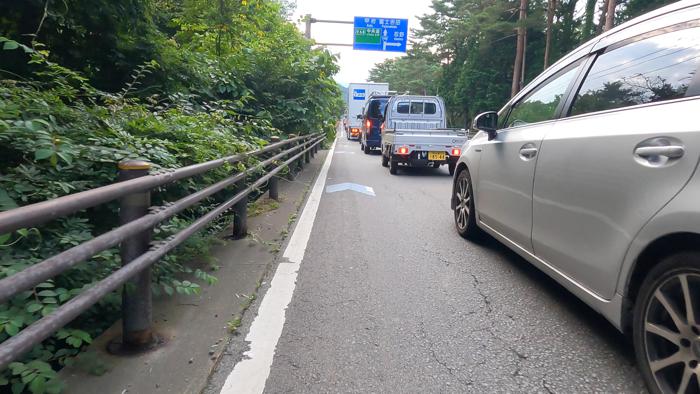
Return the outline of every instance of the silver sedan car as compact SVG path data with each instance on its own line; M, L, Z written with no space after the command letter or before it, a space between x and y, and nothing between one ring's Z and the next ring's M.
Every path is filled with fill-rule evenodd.
M458 233L467 239L490 234L566 287L633 339L637 360L650 392L700 393L700 175L698 168L700 154L700 1L680 1L625 23L579 47L542 73L499 111L482 113L473 120L478 133L464 148L455 172L451 203Z

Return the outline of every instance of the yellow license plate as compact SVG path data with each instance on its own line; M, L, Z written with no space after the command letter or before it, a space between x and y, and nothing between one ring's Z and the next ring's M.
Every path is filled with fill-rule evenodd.
M433 161L439 160L441 161L446 159L446 153L444 152L428 152L428 160Z

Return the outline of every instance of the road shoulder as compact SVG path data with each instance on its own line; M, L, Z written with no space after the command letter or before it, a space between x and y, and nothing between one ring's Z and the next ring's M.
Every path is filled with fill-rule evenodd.
M241 241L225 240L211 252L220 267L214 274L219 282L213 286L202 284L202 292L196 296L177 296L154 299L154 328L165 340L165 345L153 351L132 357L116 357L104 351L108 342L119 335L121 322L116 323L92 344L77 367L65 368L61 373L69 393L199 393L204 389L210 376L219 363L229 359L230 353L242 354L246 347L244 340L253 313L242 313L247 309L256 310L257 293L265 290L270 272L274 272L278 255L302 204L325 159L327 151L320 152L293 181L279 179L281 201L276 209L263 209L263 213L248 219L249 236ZM105 374L97 377L89 372L105 368ZM238 327L231 333L233 326Z

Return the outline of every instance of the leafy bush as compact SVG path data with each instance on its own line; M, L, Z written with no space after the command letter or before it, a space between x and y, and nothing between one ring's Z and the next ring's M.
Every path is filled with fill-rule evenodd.
M1 6L0 30L0 64L0 119L0 211L106 185L116 180L118 162L125 159L143 159L152 162L155 171L185 166L261 147L270 136L317 131L332 132L341 108L340 92L330 76L337 71L334 57L325 51L314 49L281 15L280 5L273 1L223 2L219 3L160 0L115 3L98 0L72 0L47 3L31 0ZM13 392L53 393L63 390L55 371L75 361L80 351L119 317L120 293L113 293L0 373L0 385ZM35 227L0 236L0 278L6 277L117 226L117 203L113 202ZM16 296L0 308L0 343L49 313L121 266L118 251L110 248L59 276ZM197 294L202 284L215 285L215 262L208 259L208 249L228 223L224 216L153 266L153 292L159 294ZM223 178L241 167L226 166L169 186L153 194L154 205L176 200ZM158 227L153 234L156 240L169 237L234 193L224 190ZM14 19L40 14L45 3L50 5L39 35L28 40ZM196 259L209 263L209 269L194 269L187 263ZM105 30L99 38L83 34L101 28ZM211 19L221 17L221 4L226 5L224 20ZM93 50L94 40L100 40L101 51ZM138 52L136 65L130 56ZM121 60L112 65L112 55Z

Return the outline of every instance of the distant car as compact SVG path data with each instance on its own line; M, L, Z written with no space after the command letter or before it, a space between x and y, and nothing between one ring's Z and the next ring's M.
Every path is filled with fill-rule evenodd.
M618 329L631 335L639 367L651 393L696 393L700 391L700 199L700 123L696 117L700 112L700 1L680 1L623 24L579 47L541 74L498 112L488 112L475 117L474 127L480 130L465 148L457 164L451 200L457 232L468 239L485 231L534 264L608 319Z
M363 150L365 154L369 154L372 149L381 147L381 135L380 130L384 117L384 109L391 96L387 95L376 95L369 98L363 110L363 119L360 140L361 149Z
M386 104L385 117L381 132L382 166L387 167L392 175L396 175L400 166L417 167L430 167L437 168L447 163L450 174L453 174L462 147L467 141L466 130L446 129L445 107L442 98L435 96L416 96L402 95L392 97Z

